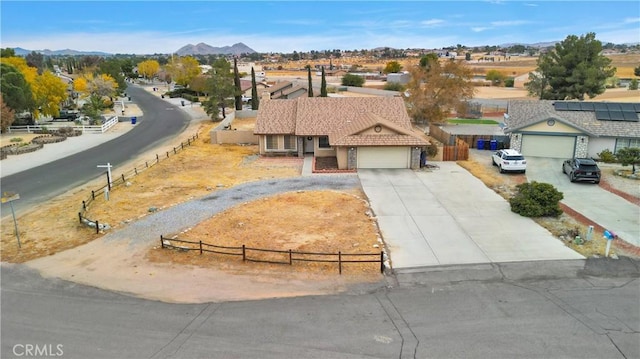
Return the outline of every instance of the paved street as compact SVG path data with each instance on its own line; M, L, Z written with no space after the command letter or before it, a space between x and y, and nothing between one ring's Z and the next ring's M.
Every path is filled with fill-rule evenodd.
M579 261L496 264L400 274L383 287L363 288L339 295L200 304L171 304L134 298L56 279L43 279L33 271L18 265L2 265L2 340L0 358L22 357L24 345L61 346L64 358L332 358L558 358L640 358L640 328L638 264L623 260L602 260L574 266ZM556 275L537 277L545 271ZM473 279L483 272L484 279Z

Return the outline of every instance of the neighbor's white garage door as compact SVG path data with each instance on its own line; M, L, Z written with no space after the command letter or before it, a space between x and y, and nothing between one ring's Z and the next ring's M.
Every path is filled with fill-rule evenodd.
M358 168L409 168L410 151L410 147L358 147L357 152L357 158Z
M528 135L523 135L521 153L526 156L556 158L570 158L574 157L575 137L565 136Z

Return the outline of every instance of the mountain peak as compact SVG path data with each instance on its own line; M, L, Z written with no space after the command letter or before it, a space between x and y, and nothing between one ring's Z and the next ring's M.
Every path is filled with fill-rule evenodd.
M231 46L217 47L213 47L205 43L201 42L196 45L188 44L177 50L176 53L181 56L191 55L195 55L226 54L224 55L230 54L237 55L251 53L255 53L256 51L242 43L237 43Z

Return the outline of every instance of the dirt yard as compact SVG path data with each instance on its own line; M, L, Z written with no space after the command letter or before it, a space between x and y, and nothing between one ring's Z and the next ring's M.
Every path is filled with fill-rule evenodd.
M40 258L52 272L66 270L70 274L67 279L80 279L80 269L86 270L86 284L109 287L117 263L126 263L126 268L135 268L135 273L145 272L170 276L207 271L215 274L217 282L231 284L237 281L238 275L248 275L264 284L281 285L279 279L288 278L297 283L306 283L303 293L318 293L333 287L331 283L366 283L379 281L383 278L375 264L352 264L344 267L344 276L337 280L335 264L320 265L308 263L296 263L292 266L238 262L233 258L173 250L162 250L156 242L136 251L104 243L93 229L78 224L77 214L83 200L87 198L91 190L102 185L94 182L52 200L18 218L22 248L18 249L10 216L2 219L1 258L3 262L20 263ZM244 204L216 216L185 233L180 238L214 243L241 244L258 248L308 251L361 253L377 252L382 249L376 225L370 216L364 195L359 189L348 192L324 191L286 194ZM149 152L118 170L126 172L198 132L200 136L191 147L130 179L128 184L113 189L109 202L100 197L90 207L87 217L110 224L115 230L149 213L149 207L164 208L245 182L263 179L293 177L300 175L303 160L295 158L259 158L256 146L211 145L208 133L214 124L206 122L188 130L176 142ZM527 180L524 175L502 176L488 164L472 160L459 163L507 199L515 186ZM539 222L557 236L572 238L572 231L577 227L584 231L585 224L565 213L560 219L546 219ZM597 233L590 246L567 244L586 255L602 252L601 233ZM233 127L245 129L253 126L254 119L234 121ZM228 298L243 298L243 287L236 285ZM97 257L93 260L80 261L76 253ZM274 288L270 293L282 294L283 288ZM615 248L615 253L626 254L623 249ZM246 218L256 219L248 227ZM267 294L253 293L252 299ZM158 288L148 288L150 293L156 293ZM294 230L282 231L285 226ZM123 269L123 276L131 275Z

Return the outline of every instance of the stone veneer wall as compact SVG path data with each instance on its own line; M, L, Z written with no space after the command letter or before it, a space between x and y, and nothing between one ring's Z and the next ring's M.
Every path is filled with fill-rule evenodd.
M521 152L522 140L522 134L518 133L514 134L510 134L510 148L516 150L516 151Z
M588 157L588 151L589 137L587 136L577 136L576 140L576 144L574 153L574 157L577 158L584 158Z
M352 147L348 149L347 154L347 169L349 170L353 170L357 168L357 149L354 147Z
M411 149L410 168L413 169L419 169L420 167L420 159L421 149L416 147L412 147Z

